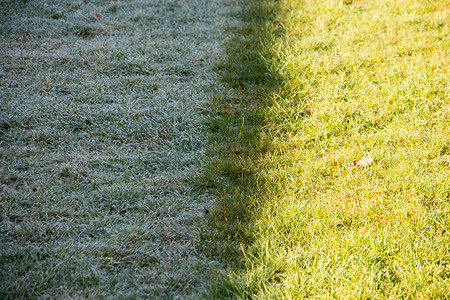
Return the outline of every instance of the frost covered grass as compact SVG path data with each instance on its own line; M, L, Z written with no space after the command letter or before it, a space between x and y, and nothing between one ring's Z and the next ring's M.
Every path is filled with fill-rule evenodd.
M0 1L0 200L0 298L156 298L198 298L221 267L211 258L204 258L205 243L199 245L199 237L204 228L205 208L212 206L212 199L201 179L200 167L208 134L204 127L204 112L219 88L213 68L222 55L221 45L226 38L223 31L229 8L224 1L52 1L16 1ZM100 22L91 16L91 12L101 13L105 17Z
M277 299L308 298L371 299L433 299L450 297L450 109L449 62L450 10L445 1L250 1L242 1L241 24L234 26L235 39L230 42L227 61L222 65L223 78L234 90L216 101L221 105L234 105L241 113L209 121L213 132L210 153L211 160L205 174L218 174L217 194L222 196L222 202L213 213L211 224L217 228L217 236L227 241L220 246L224 260L235 270L212 290L214 297ZM371 157L367 166L354 165L354 161L363 157Z

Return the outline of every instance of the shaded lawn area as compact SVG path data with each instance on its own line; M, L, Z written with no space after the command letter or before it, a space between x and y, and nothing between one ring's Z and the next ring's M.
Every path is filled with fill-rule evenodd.
M202 252L206 244L199 245L199 236L204 227L204 209L211 206L213 200L199 178L207 131L203 130L204 110L217 92L217 79L213 69L222 54L223 28L229 9L223 1L22 1L0 1L0 198L0 298L70 297L117 298L148 298L199 297L221 267L213 258L207 259ZM92 11L105 16L100 22L91 16Z

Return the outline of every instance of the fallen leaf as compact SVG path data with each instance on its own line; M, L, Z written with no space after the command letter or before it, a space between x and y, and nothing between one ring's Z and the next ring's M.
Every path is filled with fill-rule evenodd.
M373 159L369 157L362 157L362 158L355 160L353 163L358 166L365 167L369 165L373 162Z
M91 15L98 21L100 21L105 17L101 14L96 12L92 12Z
M241 113L237 110L228 108L223 108L219 110L216 111L219 113L237 114Z

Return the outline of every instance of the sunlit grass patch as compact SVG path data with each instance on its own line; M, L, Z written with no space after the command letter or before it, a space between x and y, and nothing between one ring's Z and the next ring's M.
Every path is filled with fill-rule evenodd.
M255 72L244 76L242 85L236 79L230 82L240 95L244 114L226 122L235 126L217 126L220 139L229 141L220 150L219 159L209 167L229 179L221 185L220 193L226 195L213 220L242 251L242 262L226 283L216 290L216 294L239 297L298 298L308 297L343 298L428 298L449 296L449 197L450 175L448 149L450 133L449 38L449 8L443 2L399 1L281 1L243 2L243 26L236 33L239 38L231 47L239 50L230 53L226 79L241 78L240 72ZM354 160L369 156L372 162L366 166L355 165Z

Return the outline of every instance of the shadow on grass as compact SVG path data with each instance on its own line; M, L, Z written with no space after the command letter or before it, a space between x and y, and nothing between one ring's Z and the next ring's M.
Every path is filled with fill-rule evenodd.
M241 24L230 29L234 36L227 47L227 60L217 68L224 82L230 87L231 93L216 101L215 105L219 107L239 106L240 114L227 114L210 120L209 127L213 134L210 143L212 147L210 157L214 157L205 170L206 178L213 180L219 178L213 185L220 201L209 219L214 232L207 234L206 240L213 241L212 253L220 257L232 274L244 270L245 264L243 253L253 241L253 227L264 202L262 195L275 191L269 191L262 177L258 175L258 159L273 147L273 142L264 134L264 126L268 108L272 105L271 95L281 87L283 79L278 72L277 56L273 49L274 43L283 36L283 28L278 26L279 8L278 1L270 1L241 0L239 16ZM213 298L221 299L229 297L249 298L253 293L251 287L239 288L243 283L236 281L237 276L231 275L225 278L220 278L210 291Z

